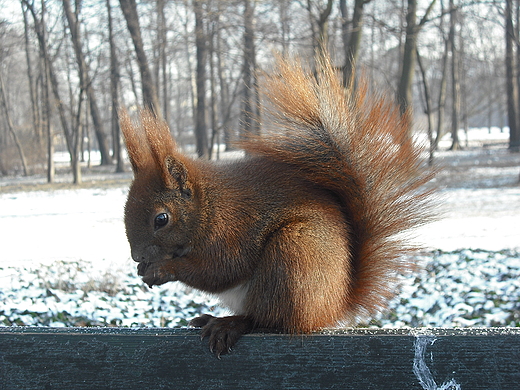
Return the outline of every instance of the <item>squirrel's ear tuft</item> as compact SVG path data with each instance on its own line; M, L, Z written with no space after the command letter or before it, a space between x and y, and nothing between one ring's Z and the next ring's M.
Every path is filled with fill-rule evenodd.
M145 134L142 127L138 124L134 124L129 115L126 109L123 108L118 111L119 122L124 138L129 157L134 173L135 174L142 170L151 163L151 151Z
M147 143L151 151L151 155L154 161L157 171L160 172L164 185L169 189L176 189L182 192L187 189L188 179L188 171L180 155L177 150L177 146L175 141L166 122L162 119L158 118L150 111L145 110L141 112L141 120L146 136Z
M149 174L152 172L159 174L166 188L173 190L179 190L182 196L189 197L192 193L192 189L188 179L188 170L184 162L188 160L181 158L181 156L177 151L176 144L165 121L155 116L151 111L143 110L140 113L139 122L134 124L126 110L121 109L119 113L120 124L125 140L129 156L135 176L136 175L145 171Z

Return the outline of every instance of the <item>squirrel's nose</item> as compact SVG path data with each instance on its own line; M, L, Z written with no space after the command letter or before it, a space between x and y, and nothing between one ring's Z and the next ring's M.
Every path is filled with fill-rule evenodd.
M143 262L146 260L144 256L140 253L142 252L135 249L131 249L131 255L132 259L136 262Z
M146 262L152 262L156 261L161 260L161 250L159 246L155 245L150 245L136 244L131 247L131 256L134 261L139 263Z

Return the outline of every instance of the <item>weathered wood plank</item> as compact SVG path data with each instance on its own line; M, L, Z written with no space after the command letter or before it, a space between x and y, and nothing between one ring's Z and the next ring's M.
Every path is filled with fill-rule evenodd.
M306 336L294 336L256 333L242 337L233 352L219 360L210 353L205 342L201 342L197 330L188 329L59 328L0 328L0 389L175 389L179 388L208 389L415 389L437 390L520 389L520 328L510 328L460 330L438 329L404 330L379 330L359 329L341 330Z

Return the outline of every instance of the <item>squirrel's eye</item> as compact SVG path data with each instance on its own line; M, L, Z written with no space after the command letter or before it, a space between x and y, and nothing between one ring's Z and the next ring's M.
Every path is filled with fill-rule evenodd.
M168 214L166 213L159 213L155 218L154 223L155 229L158 229L167 225L169 220Z

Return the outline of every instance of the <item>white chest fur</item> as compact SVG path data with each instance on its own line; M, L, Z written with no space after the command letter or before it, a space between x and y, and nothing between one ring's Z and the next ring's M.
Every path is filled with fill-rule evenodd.
M235 287L218 294L214 294L220 299L221 305L231 310L235 315L239 315L244 314L244 309L246 296L249 288L249 286L246 282L245 284L239 285Z

